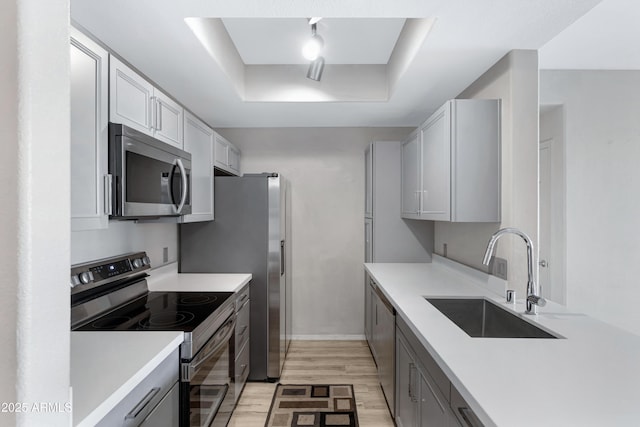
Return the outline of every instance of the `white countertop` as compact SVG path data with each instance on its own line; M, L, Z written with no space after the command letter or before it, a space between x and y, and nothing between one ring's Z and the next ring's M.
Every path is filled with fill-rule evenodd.
M640 337L584 315L570 312L553 302L539 309L538 316L523 316L564 339L507 339L470 337L425 300L422 296L483 296L513 310L513 305L506 304L504 297L488 290L486 286L497 289L494 278L434 255L433 264L364 264L367 270L396 309L486 426L577 426L638 425L640 417ZM524 313L523 294L518 296L515 312Z
M177 273L177 263L173 263L162 267L154 269L149 272L150 276L147 280L148 287L150 291L174 291L197 292L237 292L243 288L252 278L252 274L243 274L199 273Z
M106 415L154 369L183 342L183 332L135 331L107 331L103 332L93 331L71 331L71 382L73 397L73 426L93 426Z

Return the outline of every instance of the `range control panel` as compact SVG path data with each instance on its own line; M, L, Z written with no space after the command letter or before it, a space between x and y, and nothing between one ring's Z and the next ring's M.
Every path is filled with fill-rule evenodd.
M145 270L150 269L150 260L145 251L136 253L131 253L118 256L75 265L71 267L70 284L72 290L72 294L120 279L140 272Z

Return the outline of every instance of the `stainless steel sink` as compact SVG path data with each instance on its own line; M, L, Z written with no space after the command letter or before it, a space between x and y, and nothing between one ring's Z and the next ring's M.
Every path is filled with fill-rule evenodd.
M518 316L483 298L448 298L426 297L424 298L471 337L500 338L542 338L553 339L557 337L532 324Z

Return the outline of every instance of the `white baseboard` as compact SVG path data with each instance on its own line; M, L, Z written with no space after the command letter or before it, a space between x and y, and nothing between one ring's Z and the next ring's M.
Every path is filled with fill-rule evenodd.
M361 341L366 339L364 334L360 335L292 335L292 340L321 340L325 341L330 340L356 340Z

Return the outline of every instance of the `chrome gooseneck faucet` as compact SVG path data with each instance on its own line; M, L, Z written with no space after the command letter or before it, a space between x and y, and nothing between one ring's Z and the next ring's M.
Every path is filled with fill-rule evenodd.
M493 254L495 245L498 239L505 234L514 234L520 236L525 242L527 249L527 263L528 273L527 290L526 309L525 314L537 314L537 307L546 305L546 300L539 295L538 296L539 291L535 282L533 268L534 263L533 254L533 244L529 236L520 230L515 228L503 228L494 233L489 240L483 261L483 265L488 265Z

